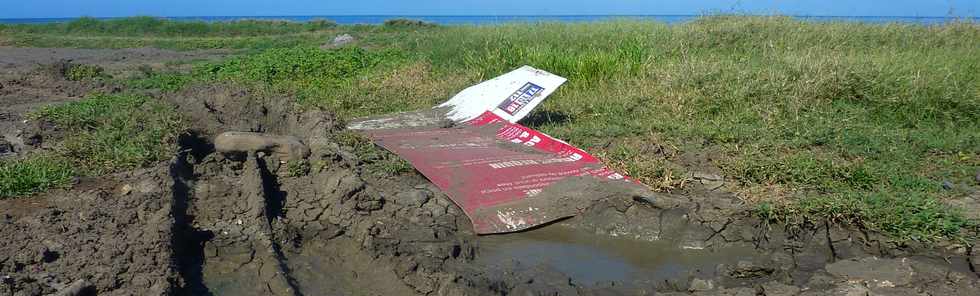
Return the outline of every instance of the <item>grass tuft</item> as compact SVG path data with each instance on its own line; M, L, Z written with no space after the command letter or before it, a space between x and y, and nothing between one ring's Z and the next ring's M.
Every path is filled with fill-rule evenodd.
M333 135L333 139L339 144L346 147L351 147L353 153L364 166L367 171L376 175L383 176L392 176L412 171L414 171L414 167L405 160L390 152L378 147L369 139L358 133L351 131L343 131Z
M104 73L104 69L101 67L96 65L76 64L71 64L67 69L65 73L65 79L72 81L78 81L103 77L108 77L108 75Z
M74 170L70 163L58 158L47 156L32 156L25 159L15 161L11 160L0 160L0 199L13 197L24 196L44 191L51 188L63 185L68 183L74 175Z

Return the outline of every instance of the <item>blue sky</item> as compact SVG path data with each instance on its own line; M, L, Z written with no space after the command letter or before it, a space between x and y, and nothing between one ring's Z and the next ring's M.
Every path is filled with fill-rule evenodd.
M256 0L3 0L0 18L30 18L91 16L102 17L143 15L166 16L251 16L274 15L542 15L595 14L694 14L726 12L796 15L877 16L948 16L975 17L980 16L980 0L740 0L493 0L268 0L264 1Z

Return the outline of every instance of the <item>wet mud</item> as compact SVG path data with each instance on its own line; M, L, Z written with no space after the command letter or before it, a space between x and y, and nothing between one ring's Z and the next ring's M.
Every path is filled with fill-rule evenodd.
M945 248L891 243L878 235L816 221L805 225L772 225L758 220L736 195L716 185L723 177L699 176L707 181L670 194L638 190L591 190L587 182L576 182L546 194L567 198L577 216L516 234L476 236L467 217L447 196L416 172L385 177L370 173L353 151L333 138L346 127L327 110L307 110L291 105L292 97L264 97L232 84L197 85L160 98L173 104L192 125L179 141L181 152L168 162L130 172L79 180L70 187L27 198L0 201L0 295L273 295L918 295L975 295L980 289L976 256L971 248ZM260 149L216 150L215 137L227 131L261 133L276 139L296 139L310 150L307 158L298 160ZM308 163L308 170L291 169L296 160Z

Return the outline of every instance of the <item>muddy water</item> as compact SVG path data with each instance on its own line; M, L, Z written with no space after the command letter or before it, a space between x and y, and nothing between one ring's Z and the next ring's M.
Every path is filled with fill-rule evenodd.
M304 295L350 295L359 293L368 294L360 291L371 291L377 295L412 295L416 292L401 284L401 280L384 268L378 267L388 267L386 263L371 257L365 252L360 252L353 241L345 239L335 239L328 242L318 242L303 249L301 253L289 258L288 263L292 275L297 285L299 292Z
M530 231L512 234L485 236L480 238L480 255L477 262L489 266L506 266L515 264L527 267L543 266L567 274L574 282L589 285L609 282L632 283L655 283L670 280L684 279L689 276L714 278L718 264L734 264L741 260L753 261L760 256L750 246L719 249L685 249L667 241L652 242L598 235L558 224Z
M477 237L479 250L473 265L494 273L507 273L542 268L559 272L568 276L576 285L593 286L614 282L620 285L654 285L665 282L686 281L690 278L715 278L718 264L734 265L739 261L758 261L760 256L751 246L717 249L685 249L668 241L653 242L599 235L559 224L555 224L525 232ZM366 291L381 292L385 295L409 295L415 292L403 285L377 284L382 283L400 283L400 279L379 266L387 265L359 250L353 241L342 239L311 243L287 259L287 266L299 293L305 295L345 294L354 291ZM238 273L211 274L205 269L205 284L214 295L261 295L262 291L250 290L248 283L256 280Z

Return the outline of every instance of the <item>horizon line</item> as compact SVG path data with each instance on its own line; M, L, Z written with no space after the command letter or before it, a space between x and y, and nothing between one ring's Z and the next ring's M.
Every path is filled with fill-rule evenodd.
M33 17L0 17L0 19L9 20L51 19L74 19L86 17L105 19L112 18L145 17L170 18L196 18L217 17L236 18L259 17L371 17L590 17L687 17L710 16L770 16L848 18L871 18L875 17L884 18L965 18L976 19L980 18L976 16L925 16L903 15L810 15L802 14L798 15L782 14L759 14L737 13L705 13L701 14L515 14L511 15L497 14L475 14L471 15L439 14L428 15L420 14L338 14L334 15L328 14L294 15L198 15L176 16L150 15L106 16L89 16Z

